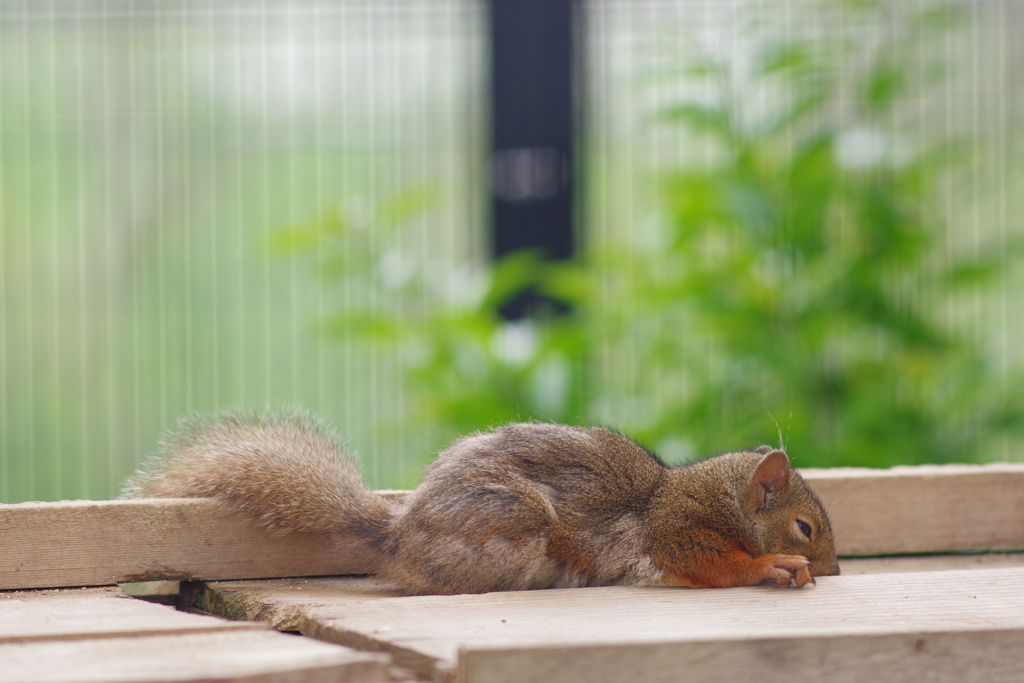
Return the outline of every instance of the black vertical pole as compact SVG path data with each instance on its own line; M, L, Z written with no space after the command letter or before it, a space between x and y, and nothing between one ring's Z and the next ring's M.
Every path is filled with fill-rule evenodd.
M573 96L574 48L573 29L575 0L490 0L492 148L491 173L494 256L498 258L521 249L538 249L548 259L567 259L573 253L573 161L574 121ZM504 305L501 312L508 318L519 318L541 307L560 307L527 290Z

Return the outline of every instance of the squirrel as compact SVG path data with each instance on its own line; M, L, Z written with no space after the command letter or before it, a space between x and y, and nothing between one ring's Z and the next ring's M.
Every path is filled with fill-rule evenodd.
M187 420L178 434L162 443L164 453L149 461L125 484L125 497L211 497L223 501L268 531L345 533L356 536L377 552L374 573L406 594L446 594L609 585L666 585L699 588L755 585L766 581L802 587L815 584L814 576L839 574L831 528L823 507L782 450L764 446L675 467L665 465L649 451L613 430L548 423L513 423L459 439L427 468L420 485L400 502L369 490L330 429L299 411L276 413L224 412L213 421Z

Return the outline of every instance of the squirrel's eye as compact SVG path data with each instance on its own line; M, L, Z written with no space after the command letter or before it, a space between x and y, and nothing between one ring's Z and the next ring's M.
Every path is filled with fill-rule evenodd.
M810 525L803 521L798 519L796 523L802 533L806 536L809 541L812 537L812 531Z

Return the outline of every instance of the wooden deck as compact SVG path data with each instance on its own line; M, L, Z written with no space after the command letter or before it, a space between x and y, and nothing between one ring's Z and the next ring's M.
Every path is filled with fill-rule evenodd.
M94 683L166 681L244 681L248 683L275 683L279 681L379 681L388 680L389 657L278 633L262 623L230 621L210 616L176 611L172 608L127 597L118 588L80 590L0 593L0 682Z
M0 683L47 681L349 681L424 680L457 683L532 681L787 681L1024 681L1024 475L1024 464L804 472L830 511L839 551L842 557L843 576L819 578L816 590L763 586L723 590L618 587L452 596L401 596L369 577L300 578L318 574L350 574L366 571L366 550L347 537L265 535L210 500L112 501L0 505L0 645ZM183 579L182 599L215 616L180 611L124 595L148 593L171 600ZM71 590L27 590L73 585ZM271 628L309 636L284 635Z
M1018 566L996 569L822 577L814 590L763 586L724 590L618 587L496 593L480 595L400 597L370 579L311 579L216 583L205 586L198 603L213 613L264 620L284 630L296 630L313 638L392 655L397 663L427 680L494 683L520 681L678 681L684 663L687 681L748 681L770 661L773 666L757 674L756 680L784 682L813 675L813 680L914 680L918 681L1021 680L1024 649L1024 555L1012 558ZM982 661L997 645L1015 656ZM893 677L892 666L905 658L902 677ZM856 676L838 676L844 669L858 672Z

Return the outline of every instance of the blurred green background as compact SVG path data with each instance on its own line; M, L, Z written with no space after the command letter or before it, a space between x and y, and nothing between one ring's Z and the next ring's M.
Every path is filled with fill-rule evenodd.
M0 0L0 502L116 497L121 482L184 412L295 403L325 416L346 436L373 487L414 487L426 463L455 436L515 418L609 425L637 438L672 463L760 443L783 443L800 467L1024 459L1022 268L1024 152L1024 4L1010 0L935 2L931 0L588 0L583 4L579 259L553 266L526 252L492 265L488 259L485 7L472 0L173 2ZM504 299L529 284L573 305L571 315L507 323L493 312Z

